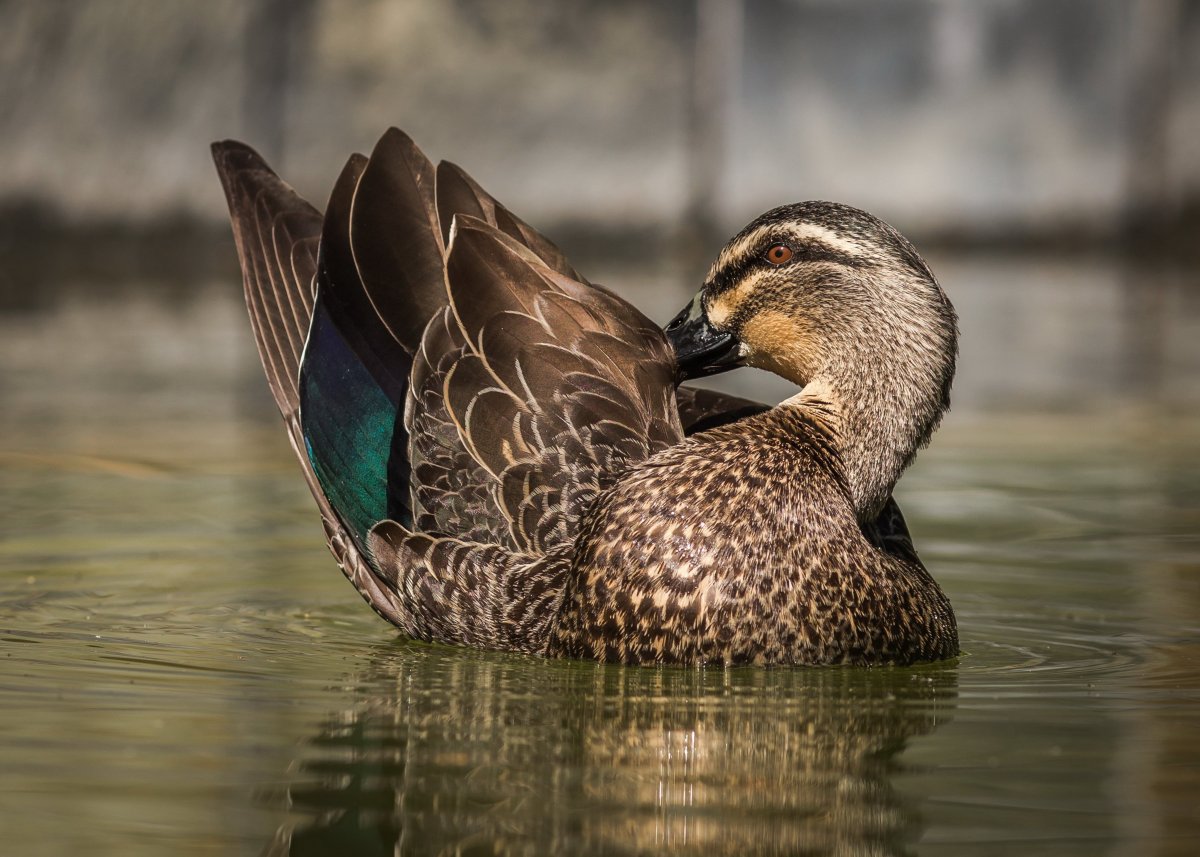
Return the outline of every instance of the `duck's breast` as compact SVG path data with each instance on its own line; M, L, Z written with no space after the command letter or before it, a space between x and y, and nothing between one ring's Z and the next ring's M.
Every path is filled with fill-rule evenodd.
M819 448L718 430L658 454L630 472L593 504L581 530L559 620L551 630L550 654L637 663L871 663L922 660L950 656L958 650L953 617L944 595L922 567L897 560L870 544L861 531L842 480Z
M740 436L701 437L660 453L632 471L594 502L581 530L554 647L566 654L629 662L671 662L784 660L784 649L795 649L802 629L811 623L810 572L822 564L822 555L847 553L844 530L863 541L835 478L795 445L749 440Z

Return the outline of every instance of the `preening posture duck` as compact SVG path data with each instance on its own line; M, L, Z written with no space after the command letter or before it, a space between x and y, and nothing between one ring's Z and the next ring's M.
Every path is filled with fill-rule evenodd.
M368 156L351 156L322 215L284 183L251 148L233 141L212 146L229 205L252 324L266 375L322 517L330 550L347 576L375 611L413 638L482 648L643 664L904 664L953 656L958 652L956 621L948 600L918 559L891 490L947 409L957 345L956 315L930 270L908 241L880 219L841 204L810 202L780 207L756 219L721 250L700 291L664 331L613 293L584 279L552 243L507 210L453 163L432 164L406 135L391 128ZM769 369L802 388L774 408L677 383L742 365Z

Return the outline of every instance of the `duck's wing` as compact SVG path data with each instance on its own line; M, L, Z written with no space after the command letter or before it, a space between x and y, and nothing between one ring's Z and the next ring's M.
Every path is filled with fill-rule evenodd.
M433 166L407 137L393 128L379 140L368 159L351 158L337 181L325 212L317 277L317 301L300 373L301 419L308 457L324 492L360 549L364 549L370 526L389 517L410 524L408 439L402 418L413 360L425 323L445 304L444 253L436 219Z
M563 276L581 283L588 283L570 264L560 249L551 241L515 215L493 197L459 166L443 160L437 166L437 205L443 238L448 244L452 224L455 216L470 216L491 225L531 251L549 268Z
M352 159L337 183L326 211L317 281L319 295L301 374L302 418L310 458L325 492L362 548L370 526L386 518L422 530L496 539L505 531L503 518L486 487L490 478L464 447L432 390L403 418L413 360L428 324L448 303L442 225L458 214L479 213L560 272L574 274L554 245L498 203L462 171L448 163L435 168L409 137L393 127L380 139L368 159ZM414 434L413 413L423 423Z
M280 179L253 149L235 141L223 141L212 145L213 157L227 197L235 241L241 265L247 305L258 351L271 389L308 484L320 510L327 541L339 565L370 604L385 618L395 621L401 616L394 603L396 594L379 583L325 493L313 469L301 421L300 366L304 345L313 317L322 215ZM365 159L355 155L348 170L360 171Z
M427 431L427 414L434 414L438 437L453 435L487 477L483 486L502 515L506 538L489 543L460 537L442 523L437 532L421 533L392 521L374 527L369 542L381 574L413 610L420 637L540 652L586 506L627 468L684 438L673 390L674 358L660 329L621 299L565 275L513 236L475 217L457 217L447 265L450 305L429 328L415 360L409 406L414 449ZM416 496L421 496L422 467L415 467Z
M413 475L410 481L413 517L412 528L418 531L516 547L507 518L495 502L491 475L466 448L444 402L441 383L426 383L430 373L441 379L466 346L462 333L451 314L439 313L425 332L421 348L427 357L418 362L413 401L408 408L404 429L410 440L408 453ZM555 245L507 209L460 168L448 162L439 163L436 170L436 206L443 243L447 242L454 217L469 216L485 221L534 253L545 265L564 276L584 282ZM449 303L443 288L443 303Z
M514 239L486 223L465 216L460 219L448 262L450 310L466 344L466 353L452 367L444 382L448 409L469 451L500 484L498 496L519 547L539 552L574 542L574 527L586 505L625 468L682 439L673 389L674 357L659 327L618 297L558 273Z
M411 439L409 450L413 473L411 481L415 530L436 535L451 535L471 541L517 547L509 522L496 500L493 477L466 447L445 403L441 380L466 350L465 338L452 313L439 314L425 332L413 385L413 399L407 410L406 429ZM550 241L504 207L462 169L444 160L436 168L437 209L443 241L448 242L453 218L469 216L485 222L527 248L550 269L579 282L585 282L566 259L565 255Z

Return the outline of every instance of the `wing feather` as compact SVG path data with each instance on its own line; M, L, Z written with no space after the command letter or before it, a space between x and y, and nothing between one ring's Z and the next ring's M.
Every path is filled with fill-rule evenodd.
M556 245L513 214L486 191L459 166L443 160L437 167L436 180L437 207L443 241L449 245L452 221L456 215L467 215L494 226L536 254L546 266L568 278L581 282L586 282L574 269Z
M406 134L391 127L376 144L356 189L349 214L349 243L363 288L389 332L410 355L416 351L427 323L445 304L443 259L444 251L438 223L434 191L435 177L433 165Z
M456 220L447 269L452 305L466 341L478 353L464 356L446 381L447 406L468 434L474 457L500 480L498 505L512 518L514 542L524 549L550 550L572 540L585 505L625 467L683 438L673 399L673 357L660 331L626 302L584 284L566 280L516 240L482 221L463 216ZM575 301L549 300L554 293Z
M251 322L260 356L274 399L285 418L295 413L299 403L298 370L304 340L311 317L311 293L323 216L276 175L253 149L233 140L213 143L212 153L227 199Z
M446 377L469 352L460 329L453 320L449 308L445 308L427 327L412 371L412 385L405 414L412 468L412 500L415 530L440 536L454 536L470 541L513 546L508 519L495 500L495 478L468 449L460 422L452 414L445 398Z
M511 518L518 510L500 501L503 489L485 463L506 473L512 460L528 458L552 440L537 414L547 390L533 388L523 368L530 355L520 353L520 343L548 336L545 320L532 305L523 302L523 292L509 293L501 322L487 324L492 303L480 303L470 290L447 291L455 312L463 312L465 324L447 313L430 323L415 357L405 422L412 465L411 489L415 529L516 547ZM554 244L515 216L456 165L443 161L436 169L434 188L440 240L447 245L455 216L472 216L501 230L520 247L527 264L532 261L587 297L591 290ZM472 397L457 394L453 402L446 394L446 382L454 365L469 353L483 362L455 375L453 387L469 389L471 383L508 390L516 397L513 403L493 394L487 401L499 406L496 420L465 418ZM601 312L558 290L541 296L576 318L572 326L591 325L600 329L605 323ZM504 419L511 420L501 439L479 450L470 439ZM484 269L475 280L504 284L503 278L492 281Z

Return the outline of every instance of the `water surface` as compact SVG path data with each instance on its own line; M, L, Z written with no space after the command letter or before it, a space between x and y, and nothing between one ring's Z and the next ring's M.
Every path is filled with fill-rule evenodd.
M9 854L517 854L1190 855L1200 850L1200 315L1195 284L1169 277L1143 281L1107 264L952 260L934 264L963 315L963 358L954 413L898 491L924 559L956 605L965 653L956 661L902 669L640 669L492 654L406 642L365 607L324 552L318 521L260 378L234 283L216 282L167 299L153 282L96 295L79 283L49 305L0 315L0 840ZM634 295L658 318L667 318L687 294L683 285ZM773 396L780 388L742 372L727 383Z

